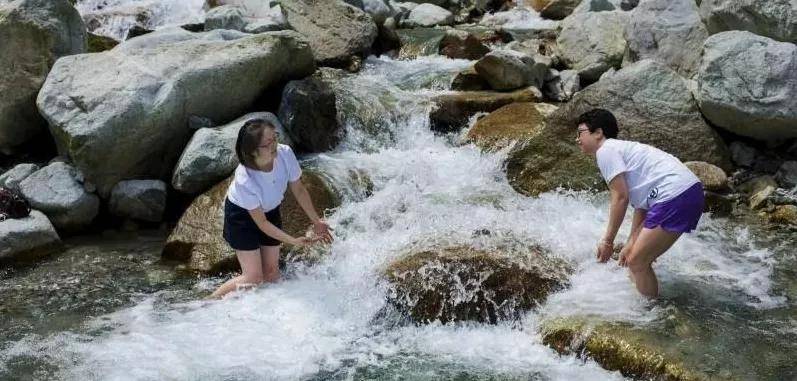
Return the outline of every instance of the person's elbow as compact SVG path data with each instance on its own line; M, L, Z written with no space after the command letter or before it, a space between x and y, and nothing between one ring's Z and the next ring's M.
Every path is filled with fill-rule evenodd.
M626 205L627 206L629 202L629 195L627 191L621 190L615 190L611 192L611 197L613 205L614 204L622 205Z

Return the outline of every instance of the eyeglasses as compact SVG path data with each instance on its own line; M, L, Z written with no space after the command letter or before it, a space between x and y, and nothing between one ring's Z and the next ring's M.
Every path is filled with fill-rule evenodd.
M278 142L279 134L277 133L275 133L273 139L269 139L269 142L264 145L260 145L256 148L271 148L274 143Z
M589 132L589 129L578 129L577 131L577 135L576 137L577 139L580 138L581 134L584 132Z

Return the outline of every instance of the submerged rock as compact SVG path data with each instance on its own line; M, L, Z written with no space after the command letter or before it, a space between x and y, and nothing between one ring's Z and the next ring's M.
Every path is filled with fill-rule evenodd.
M783 224L788 224L797 225L797 206L793 205L779 205L775 207L774 211L769 214L769 218L771 222Z
M460 246L428 250L411 253L391 263L383 273L393 289L389 296L390 303L419 323L466 321L470 320L494 323L500 320L514 318L544 301L549 294L564 287L567 283L566 277L570 270L566 262L549 254L538 248L529 248L526 252L509 254Z
M542 98L541 92L534 87L527 88L507 93L487 91L466 91L440 95L433 98L437 106L430 114L430 121L432 129L436 131L449 132L462 128L466 125L470 117L480 112L491 112L505 105L516 102L539 102Z
M188 120L193 114L216 120L230 120L242 114L264 91L285 81L310 74L315 69L309 46L297 32L288 31L249 35L234 31L224 30L202 33L192 33L179 28L167 28L128 41L107 52L64 57L55 64L39 95L37 103L42 114L48 121L60 153L67 156L98 188L99 194L106 196L112 187L121 180L137 178L168 178L191 133Z
M187 270L204 273L215 273L238 270L239 266L234 251L223 238L223 205L231 179L227 179L196 198L185 212L168 238L162 252L162 257L167 259L187 261ZM292 193L288 190L280 208L283 230L294 237L303 235L311 223L293 197ZM309 192L317 211L322 215L325 210L338 206L340 201L319 175L305 170L302 176L302 180Z
M0 152L12 153L22 144L46 130L46 124L36 109L36 97L55 61L60 57L86 52L86 29L78 11L66 0L15 0L0 2L0 74L0 142Z
M0 264L7 264L28 263L47 255L51 253L60 246L61 242L59 237L53 226L45 215L37 210L32 210L29 216L21 219L10 219L0 222Z
M412 29L399 29L395 31L400 43L399 57L403 59L412 59L421 56L439 54L440 46L441 42L446 35L446 31L438 28L416 28Z
M555 189L560 186L576 189L604 188L605 184L598 171L593 158L581 152L575 142L576 118L582 113L594 108L605 108L616 116L619 126L619 138L650 144L674 155L683 161L703 161L725 168L730 168L728 151L718 134L709 127L702 118L685 80L667 66L651 60L645 60L622 69L615 74L580 91L573 99L551 115L545 127L525 144L510 153L507 163L507 175L513 187L521 193L534 195Z
M709 380L706 375L686 368L682 361L676 359L639 334L630 327L606 325L601 325L597 327L589 327L583 322L568 320L558 320L553 322L549 322L542 328L543 343L554 349L560 354L575 355L581 358L593 360L609 371L619 371L626 377L636 379L655 380L688 381Z
M780 42L748 32L732 31L712 35L705 43L702 63L699 69L697 98L703 115L717 126L740 135L766 140L797 137L797 45Z

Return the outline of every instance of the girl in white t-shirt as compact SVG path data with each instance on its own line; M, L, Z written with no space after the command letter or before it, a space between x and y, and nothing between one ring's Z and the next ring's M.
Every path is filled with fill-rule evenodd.
M308 192L301 181L301 170L298 162L290 147L278 143L275 125L263 119L253 119L246 122L240 129L236 143L236 154L240 163L236 169L234 178L228 189L224 210L224 238L235 251L243 273L225 283L210 296L216 299L240 287L252 286L265 282L276 282L280 276L278 265L280 242L298 246L304 246L319 240L330 242L332 238L328 224L317 215ZM283 231L279 207L285 192L288 188L312 222L317 239L295 238Z
M682 234L690 232L695 229L704 207L704 197L702 185L697 177L675 157L654 147L636 142L617 140L618 127L615 117L608 110L594 109L583 114L578 118L576 142L583 152L595 156L602 175L609 186L611 197L609 222L603 239L598 243L597 254L599 262L606 262L612 255L615 237L624 218L629 201L635 209L631 233L620 254L620 265L628 266L639 293L649 297L656 297L658 293L658 282L651 266L655 259L668 250Z

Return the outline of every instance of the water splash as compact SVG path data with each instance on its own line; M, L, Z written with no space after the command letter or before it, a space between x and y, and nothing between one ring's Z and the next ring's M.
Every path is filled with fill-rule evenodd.
M76 4L76 8L82 16L87 25L88 30L96 34L108 36L121 41L126 39L130 29L137 25L146 29L154 30L163 27L202 22L204 18L204 0L79 0Z

